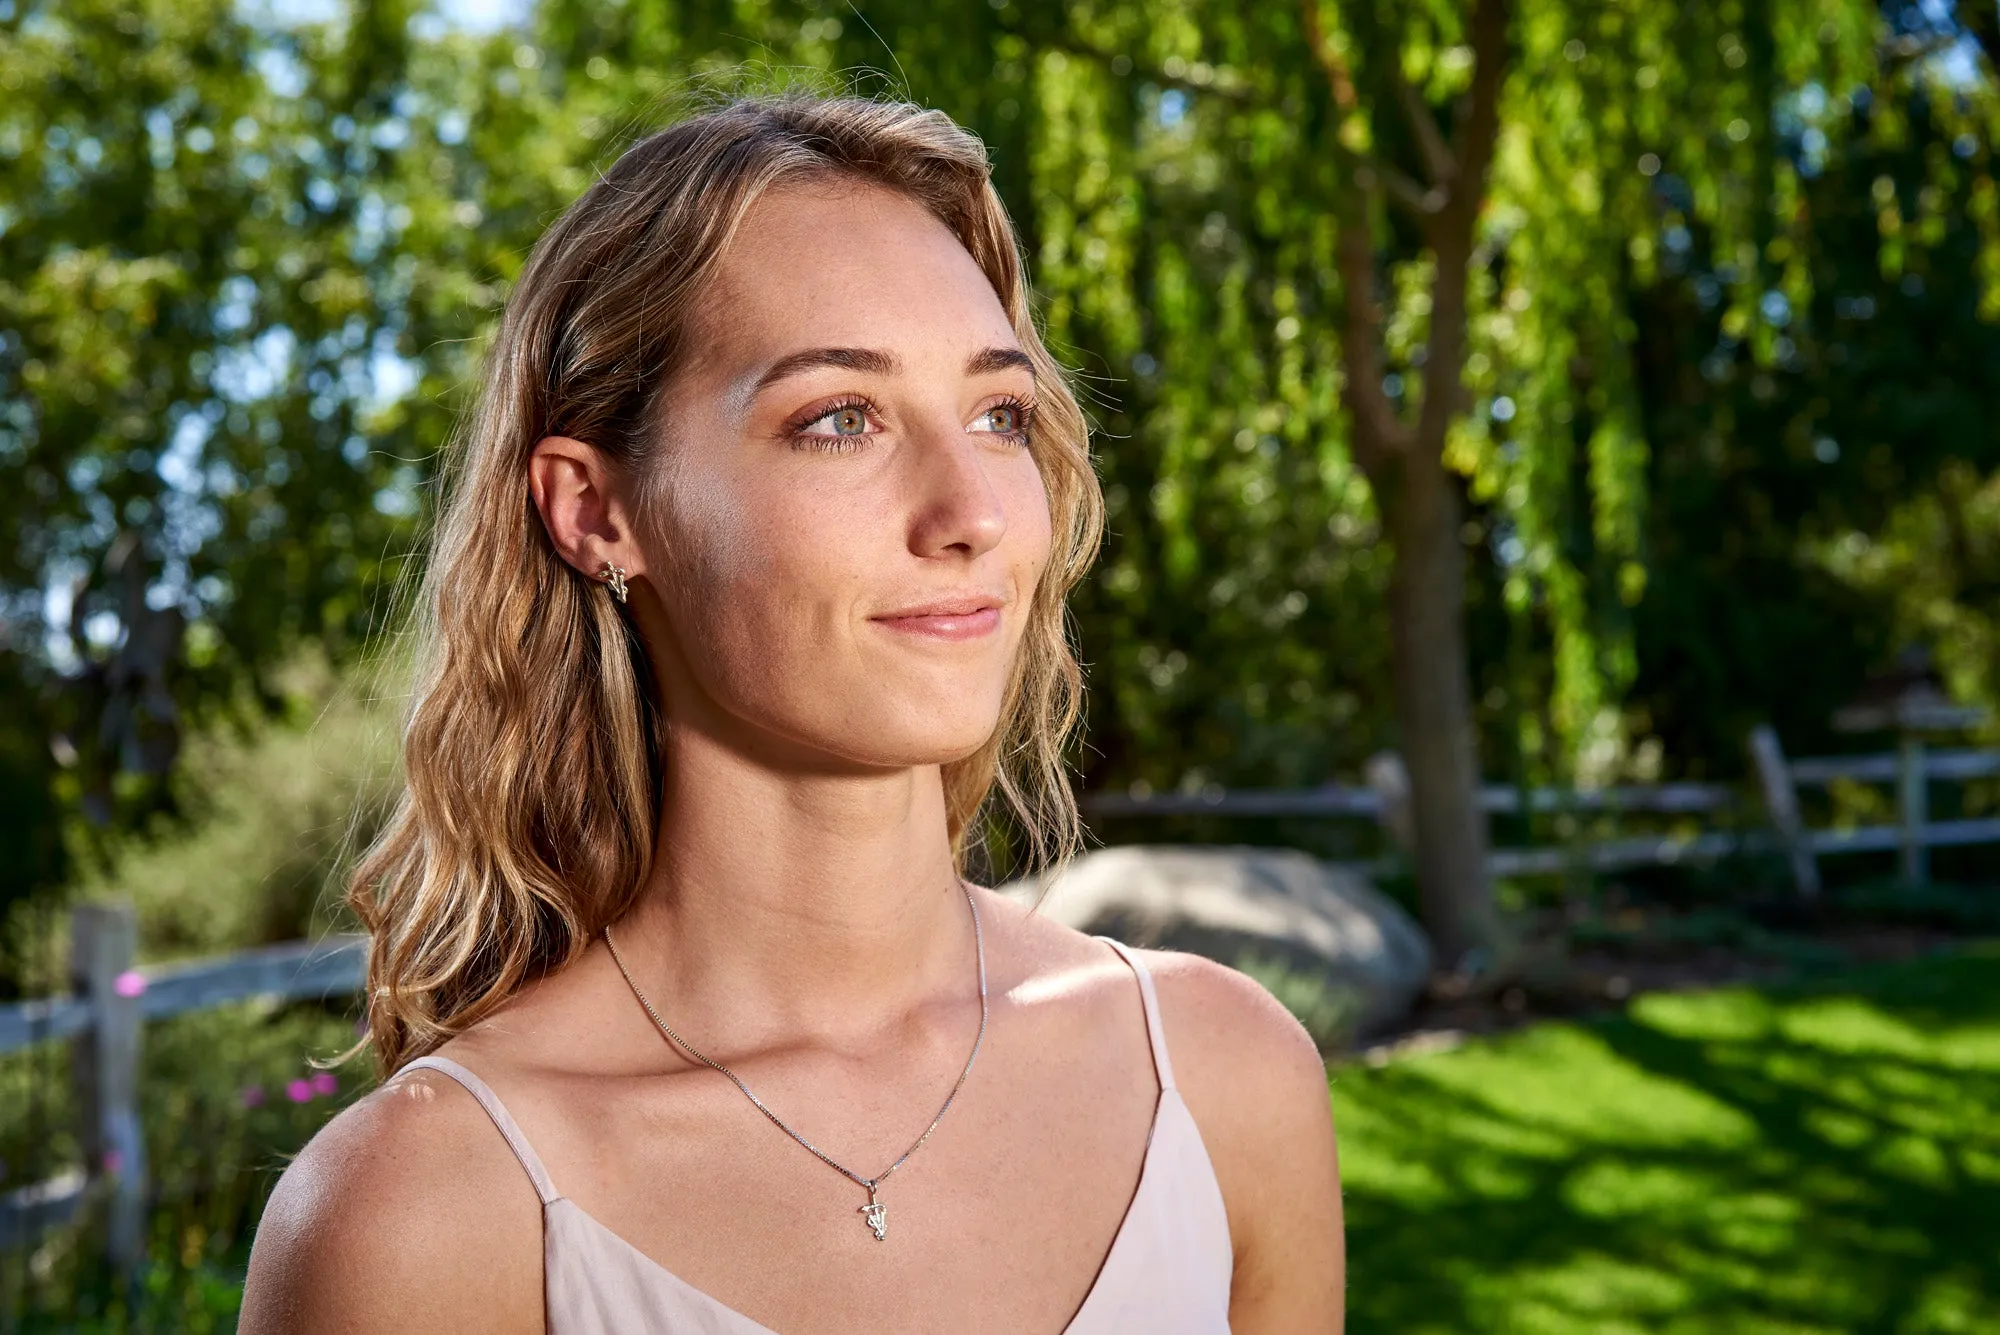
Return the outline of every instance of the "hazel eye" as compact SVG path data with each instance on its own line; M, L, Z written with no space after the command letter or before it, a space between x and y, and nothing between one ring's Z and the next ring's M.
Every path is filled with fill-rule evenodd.
M852 437L868 434L868 418L863 408L857 405L846 405L829 412L807 424L802 431L806 434Z
M1023 428L1025 416L1021 407L1013 404L1000 404L986 410L975 419L972 429L979 432L1007 435L1018 434Z

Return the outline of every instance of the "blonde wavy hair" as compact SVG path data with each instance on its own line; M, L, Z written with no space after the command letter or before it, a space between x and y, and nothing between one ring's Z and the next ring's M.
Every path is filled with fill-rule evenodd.
M527 465L536 442L552 434L588 441L637 482L654 475L659 396L698 335L697 311L718 258L756 200L776 185L851 181L893 190L924 206L948 227L984 271L1035 366L1040 388L1032 448L1048 492L1056 539L1051 564L1035 594L998 729L978 753L943 767L950 835L960 867L995 795L1023 837L1031 865L1051 866L1074 850L1081 830L1063 759L1080 712L1081 673L1067 636L1065 599L1096 553L1103 503L1088 456L1086 420L1033 326L1021 257L980 140L934 109L858 98L795 94L740 100L679 122L633 145L541 238L507 304L476 409L462 425L445 473L445 495L415 612L416 678L403 739L404 794L349 883L348 900L369 934L367 1041L389 1073L494 1012L534 977L565 966L633 903L653 854L658 816L663 712L643 643L606 590L565 563L553 549L530 495Z

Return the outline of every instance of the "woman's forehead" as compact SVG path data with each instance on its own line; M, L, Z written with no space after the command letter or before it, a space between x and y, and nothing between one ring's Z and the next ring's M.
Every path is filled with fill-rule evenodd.
M710 314L732 360L769 358L773 345L888 348L907 361L923 360L927 352L963 358L966 348L1017 344L1010 320L984 271L942 221L913 199L880 187L847 181L818 181L775 188L754 204L719 260Z

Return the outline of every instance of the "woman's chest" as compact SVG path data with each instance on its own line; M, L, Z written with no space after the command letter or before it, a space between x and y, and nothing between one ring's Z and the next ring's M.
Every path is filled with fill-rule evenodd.
M814 1149L808 1149L719 1075L683 1079L667 1098L657 1088L604 1099L589 1117L565 1117L561 1148L548 1156L559 1189L588 1219L674 1279L731 1311L787 1335L824 1331L1061 1331L1090 1292L1139 1187L1158 1097L1150 1068L1113 1055L1094 1063L1068 1063L1002 1050L970 1080L925 1141L885 1175L936 1112L935 1099L872 1099L860 1088L765 1102ZM873 1194L832 1165L878 1183Z

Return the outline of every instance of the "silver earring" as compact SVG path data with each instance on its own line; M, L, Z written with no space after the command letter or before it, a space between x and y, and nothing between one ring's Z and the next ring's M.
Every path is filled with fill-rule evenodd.
M628 588L625 569L606 562L599 576L605 581L613 595L620 604L625 604L628 599Z

